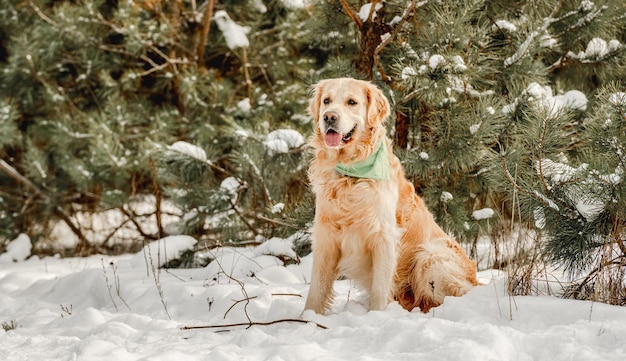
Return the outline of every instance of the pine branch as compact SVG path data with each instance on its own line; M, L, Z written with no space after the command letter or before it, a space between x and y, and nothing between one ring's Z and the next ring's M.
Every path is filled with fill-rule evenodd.
M504 67L507 68L515 64L524 57L531 45L534 40L541 35L553 24L559 20L554 18L561 8L562 4L562 0L559 0L549 17L544 19L543 24L538 31L533 31L521 45L513 55L505 59L504 63Z
M516 181L512 176L509 170L504 156L504 152L500 152L501 162L506 178L509 182L514 188L516 190L521 193L528 195L532 197L541 203L545 206L550 208L554 208L553 205L549 204L546 200L539 196L534 192L529 191L525 189L518 185Z

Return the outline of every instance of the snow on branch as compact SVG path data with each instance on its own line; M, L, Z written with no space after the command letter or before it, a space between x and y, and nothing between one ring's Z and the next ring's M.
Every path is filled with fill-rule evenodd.
M505 59L504 66L508 67L516 63L525 56L534 41L538 38L538 40L548 46L551 42L545 40L545 34L550 26L555 23L560 22L572 16L578 15L583 12L588 13L572 26L567 30L570 31L589 23L598 17L607 6L596 8L594 3L590 1L583 1L578 10L568 12L562 16L557 18L556 16L561 7L561 2L558 3L550 15L543 19L543 23L539 30L532 31L519 47L513 55Z
M215 13L214 19L218 27L223 34L227 45L229 49L233 50L237 48L245 48L249 47L249 41L247 35L250 29L242 26L232 20L226 11L220 10Z
M602 61L611 55L623 48L623 45L618 40L614 39L608 42L601 38L592 38L587 45L585 51L581 51L576 54L571 51L567 53L567 57L577 59L584 63L594 63Z

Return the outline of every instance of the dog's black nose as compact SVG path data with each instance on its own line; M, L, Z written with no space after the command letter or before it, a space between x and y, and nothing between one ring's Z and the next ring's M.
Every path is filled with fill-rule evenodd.
M330 127L335 126L339 118L339 115L336 113L332 111L328 111L323 114L323 119L326 124Z

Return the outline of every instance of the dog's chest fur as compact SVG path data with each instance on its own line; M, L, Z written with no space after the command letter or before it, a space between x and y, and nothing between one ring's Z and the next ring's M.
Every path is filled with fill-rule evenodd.
M324 176L315 177L316 181L313 185L316 196L316 221L327 229L332 230L330 237L322 237L328 242L333 242L341 251L341 258L339 262L340 273L362 284L370 285L371 281L372 253L377 251L383 241L397 246L402 232L397 226L395 217L398 200L398 188L396 182L392 180L387 181L359 179L341 175L331 169Z

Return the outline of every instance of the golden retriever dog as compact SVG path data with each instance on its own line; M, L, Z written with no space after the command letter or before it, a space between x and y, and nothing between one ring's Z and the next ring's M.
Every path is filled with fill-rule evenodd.
M469 259L459 244L439 227L423 201L415 192L414 187L406 178L399 160L394 154L384 124L390 113L390 105L381 91L369 82L346 78L324 80L315 85L309 109L314 119L314 133L308 142L315 155L309 167L309 178L316 197L315 219L312 228L313 250L313 263L311 285L304 308L321 314L329 309L333 301L333 283L341 275L351 279L369 293L369 310L383 310L393 299L409 311L418 306L423 313L441 304L446 296L461 296L478 283L476 277L476 264Z

